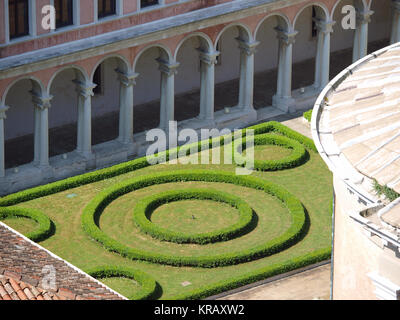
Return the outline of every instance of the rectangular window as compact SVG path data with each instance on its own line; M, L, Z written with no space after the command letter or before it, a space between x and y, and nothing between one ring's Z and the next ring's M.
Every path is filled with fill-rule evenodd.
M101 18L109 16L117 14L116 13L116 0L98 0L98 18Z
M73 23L73 0L54 0L54 2L56 13L56 28L64 27L65 26L72 25Z
M12 39L27 35L29 34L29 0L9 0L9 21L10 39Z
M149 7L150 6L159 4L159 1L157 0L141 0L141 8Z

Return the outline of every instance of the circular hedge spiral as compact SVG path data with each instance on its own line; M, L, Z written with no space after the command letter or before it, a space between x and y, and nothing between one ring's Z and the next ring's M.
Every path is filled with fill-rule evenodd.
M249 176L239 176L229 172L205 170L183 170L147 175L147 176L130 179L117 184L101 192L85 207L82 217L82 225L88 235L102 244L106 249L116 252L129 259L142 260L150 262L178 266L210 267L231 265L253 260L276 253L291 246L300 239L305 229L306 214L300 201L282 187L268 181ZM284 203L292 217L291 225L283 234L274 239L248 249L221 254L191 257L165 254L137 249L123 244L115 240L102 231L96 223L106 206L119 197L132 191L159 184L184 181L198 181L228 183L263 191L274 196Z
M157 286L157 282L149 275L139 270L134 269L125 267L111 266L104 267L98 267L87 271L88 274L95 278L100 280L103 278L121 277L131 279L137 282L142 287L136 294L126 297L130 300L144 300L149 299L155 294Z
M308 155L306 150L304 146L300 143L294 140L277 134L268 133L266 134L261 134L254 137L254 145L275 145L284 147L292 150L290 155L281 159L275 160L254 160L254 169L262 171L274 171L286 169L291 168L298 166L302 164L306 161ZM242 166L246 166L246 157L239 153L237 149L234 149L235 157L237 163ZM244 152L246 148L246 142L244 141L241 147Z
M25 236L33 241L41 241L47 238L51 235L52 231L52 221L44 214L40 210L22 208L14 207L5 207L0 209L0 219L3 219L11 217L22 217L32 219L38 223L38 227L31 232L25 235Z
M238 197L231 195L227 193L210 189L191 189L187 190L168 191L142 199L135 207L133 217L135 223L141 230L157 239L179 243L185 243L204 244L230 240L235 237L241 235L248 230L253 219L253 210L247 203ZM158 226L151 222L150 217L153 211L163 204L181 200L191 200L189 199L206 200L211 200L226 203L239 210L239 221L232 225L219 230L193 235L172 231Z

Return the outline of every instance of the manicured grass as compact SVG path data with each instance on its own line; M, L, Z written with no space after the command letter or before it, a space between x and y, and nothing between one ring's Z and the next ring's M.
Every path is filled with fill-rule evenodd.
M158 226L174 231L186 233L195 235L201 233L217 230L225 227L229 224L233 224L238 221L238 213L236 209L229 205L224 203L219 203L209 200L187 200L183 201L180 201L168 203L156 209L151 216L151 221Z
M264 146L255 146L254 148L254 152L255 160L278 160L285 157L289 156L291 154L292 150L288 149L281 146L271 145L266 145ZM246 154L246 151L244 151L244 154Z
M126 297L132 296L137 294L141 288L140 284L135 281L135 280L122 277L111 277L107 278L100 278L101 282L118 292Z
M231 184L223 183L192 181L194 182L179 182L154 185L130 192L112 201L104 210L99 219L99 228L110 237L128 246L157 252L188 256L222 253L257 246L282 234L291 224L291 217L286 207L277 198L262 191ZM82 227L81 218L84 209L96 194L118 183L150 174L180 170L198 169L217 170L224 172L235 172L236 165L157 165L136 170L107 179L88 184L18 204L19 207L39 209L49 217L55 225L55 234L40 244L78 267L85 270L104 265L123 266L140 270L152 276L161 287L158 298L166 299L188 294L192 291L221 282L228 282L234 278L242 277L276 264L284 264L310 253L330 247L331 239L331 213L332 187L331 174L316 152L309 150L309 160L295 168L277 171L255 172L251 175L280 185L300 200L308 213L309 224L305 236L291 247L273 255L240 264L214 268L184 267L177 267L124 258L117 253L105 250L100 243L92 240ZM251 232L229 241L203 245L191 244L180 244L156 240L141 231L135 224L132 218L132 210L140 199L163 191L190 188L210 188L226 192L239 197L247 202L257 214L258 220ZM235 222L238 216L236 210L228 205L206 200L187 200L166 204L158 208L152 215L152 222L177 231L196 232L215 230ZM265 160L278 160L290 154L290 150L277 146L266 145L255 147L256 159ZM112 288L128 296L137 289L128 279L105 279ZM15 225L15 229L25 232L21 226ZM182 286L183 282L191 282L186 286ZM76 197L67 197L74 192ZM192 214L196 219L191 219Z
M16 230L17 230L23 234L27 234L33 231L38 226L37 222L31 219L22 217L6 217L8 218L0 219L0 220L12 228Z

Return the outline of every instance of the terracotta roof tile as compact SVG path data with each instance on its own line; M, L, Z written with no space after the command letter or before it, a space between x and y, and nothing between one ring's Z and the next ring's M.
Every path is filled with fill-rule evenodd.
M75 267L36 244L22 236L17 232L0 222L0 300L70 300L77 299L81 300L102 299L108 299L121 300L125 298ZM49 266L54 267L56 274L56 279L55 287L50 290L46 289L42 286L42 279L47 273L43 273L43 268Z

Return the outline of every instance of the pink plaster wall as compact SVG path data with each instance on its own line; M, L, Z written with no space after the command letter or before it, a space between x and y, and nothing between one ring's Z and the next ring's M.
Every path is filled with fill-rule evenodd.
M143 12L111 21L88 26L85 28L77 30L72 30L52 35L48 37L38 39L34 39L10 45L3 49L0 53L0 58L19 54L30 51L48 47L93 36L100 34L117 30L157 20L163 18L169 17L211 6L219 3L218 1L196 0L183 3L176 2L176 4L171 6ZM93 16L94 12L93 5L93 0L81 0L81 24L87 24L93 21ZM125 7L124 10L134 10L136 5L132 4L128 7ZM131 2L136 2L132 0Z
M123 10L124 14L133 13L133 12L137 11L137 1L124 1L124 8Z
M94 9L93 0L80 0L80 22L82 25L87 24L88 24L94 21Z

